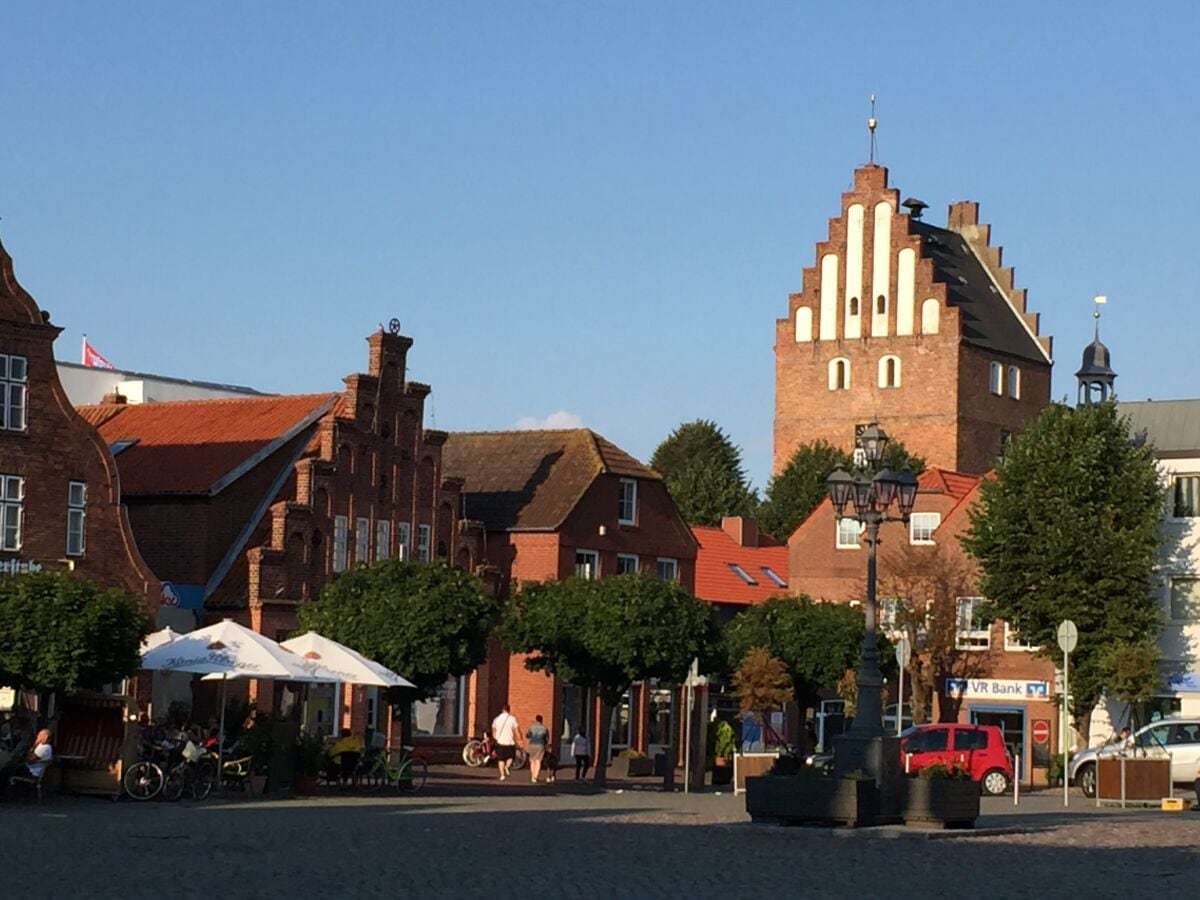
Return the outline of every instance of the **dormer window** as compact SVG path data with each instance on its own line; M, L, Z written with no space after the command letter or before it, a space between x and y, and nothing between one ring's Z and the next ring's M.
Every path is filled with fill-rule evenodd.
M632 479L620 479L620 486L618 520L620 524L636 525L637 505L637 482Z

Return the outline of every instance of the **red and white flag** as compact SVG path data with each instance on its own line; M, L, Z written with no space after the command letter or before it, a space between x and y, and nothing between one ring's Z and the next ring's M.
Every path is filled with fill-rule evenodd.
M82 365L89 367L94 367L110 369L114 368L112 364L92 346L84 335L82 345Z

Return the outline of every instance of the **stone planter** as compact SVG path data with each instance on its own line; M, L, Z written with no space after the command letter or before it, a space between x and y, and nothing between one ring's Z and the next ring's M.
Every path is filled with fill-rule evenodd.
M648 777L654 775L654 760L647 758L630 758L628 761L628 777Z
M862 826L875 824L879 807L878 788L873 780L800 776L782 776L768 774L746 778L746 808L753 821L784 824L809 824Z
M904 778L898 783L902 786L900 814L906 824L947 828L973 828L980 811L980 785L971 780L920 778Z

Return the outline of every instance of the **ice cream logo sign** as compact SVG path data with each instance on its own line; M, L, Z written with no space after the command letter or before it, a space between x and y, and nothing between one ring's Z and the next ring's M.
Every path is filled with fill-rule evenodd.
M945 684L947 695L953 698L974 698L1032 700L1047 700L1049 696L1049 682L1002 679L965 679L947 678Z

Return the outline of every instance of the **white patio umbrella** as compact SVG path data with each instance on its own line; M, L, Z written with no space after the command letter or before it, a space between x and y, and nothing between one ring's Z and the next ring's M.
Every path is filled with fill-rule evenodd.
M338 675L337 680L352 684L386 687L415 687L411 682L375 661L371 660L349 647L311 631L283 642L281 646L291 651L307 661L315 662Z
M272 680L318 681L336 681L338 677L313 660L306 660L287 650L274 641L227 618L219 623L177 637L142 654L142 668L150 670L184 672L221 678L220 739L218 743L218 778L223 774L223 741L225 730L226 681L230 678L250 678Z
M176 632L169 625L160 630L148 634L143 641L140 650L143 654L150 650L170 642L180 636L180 633Z

